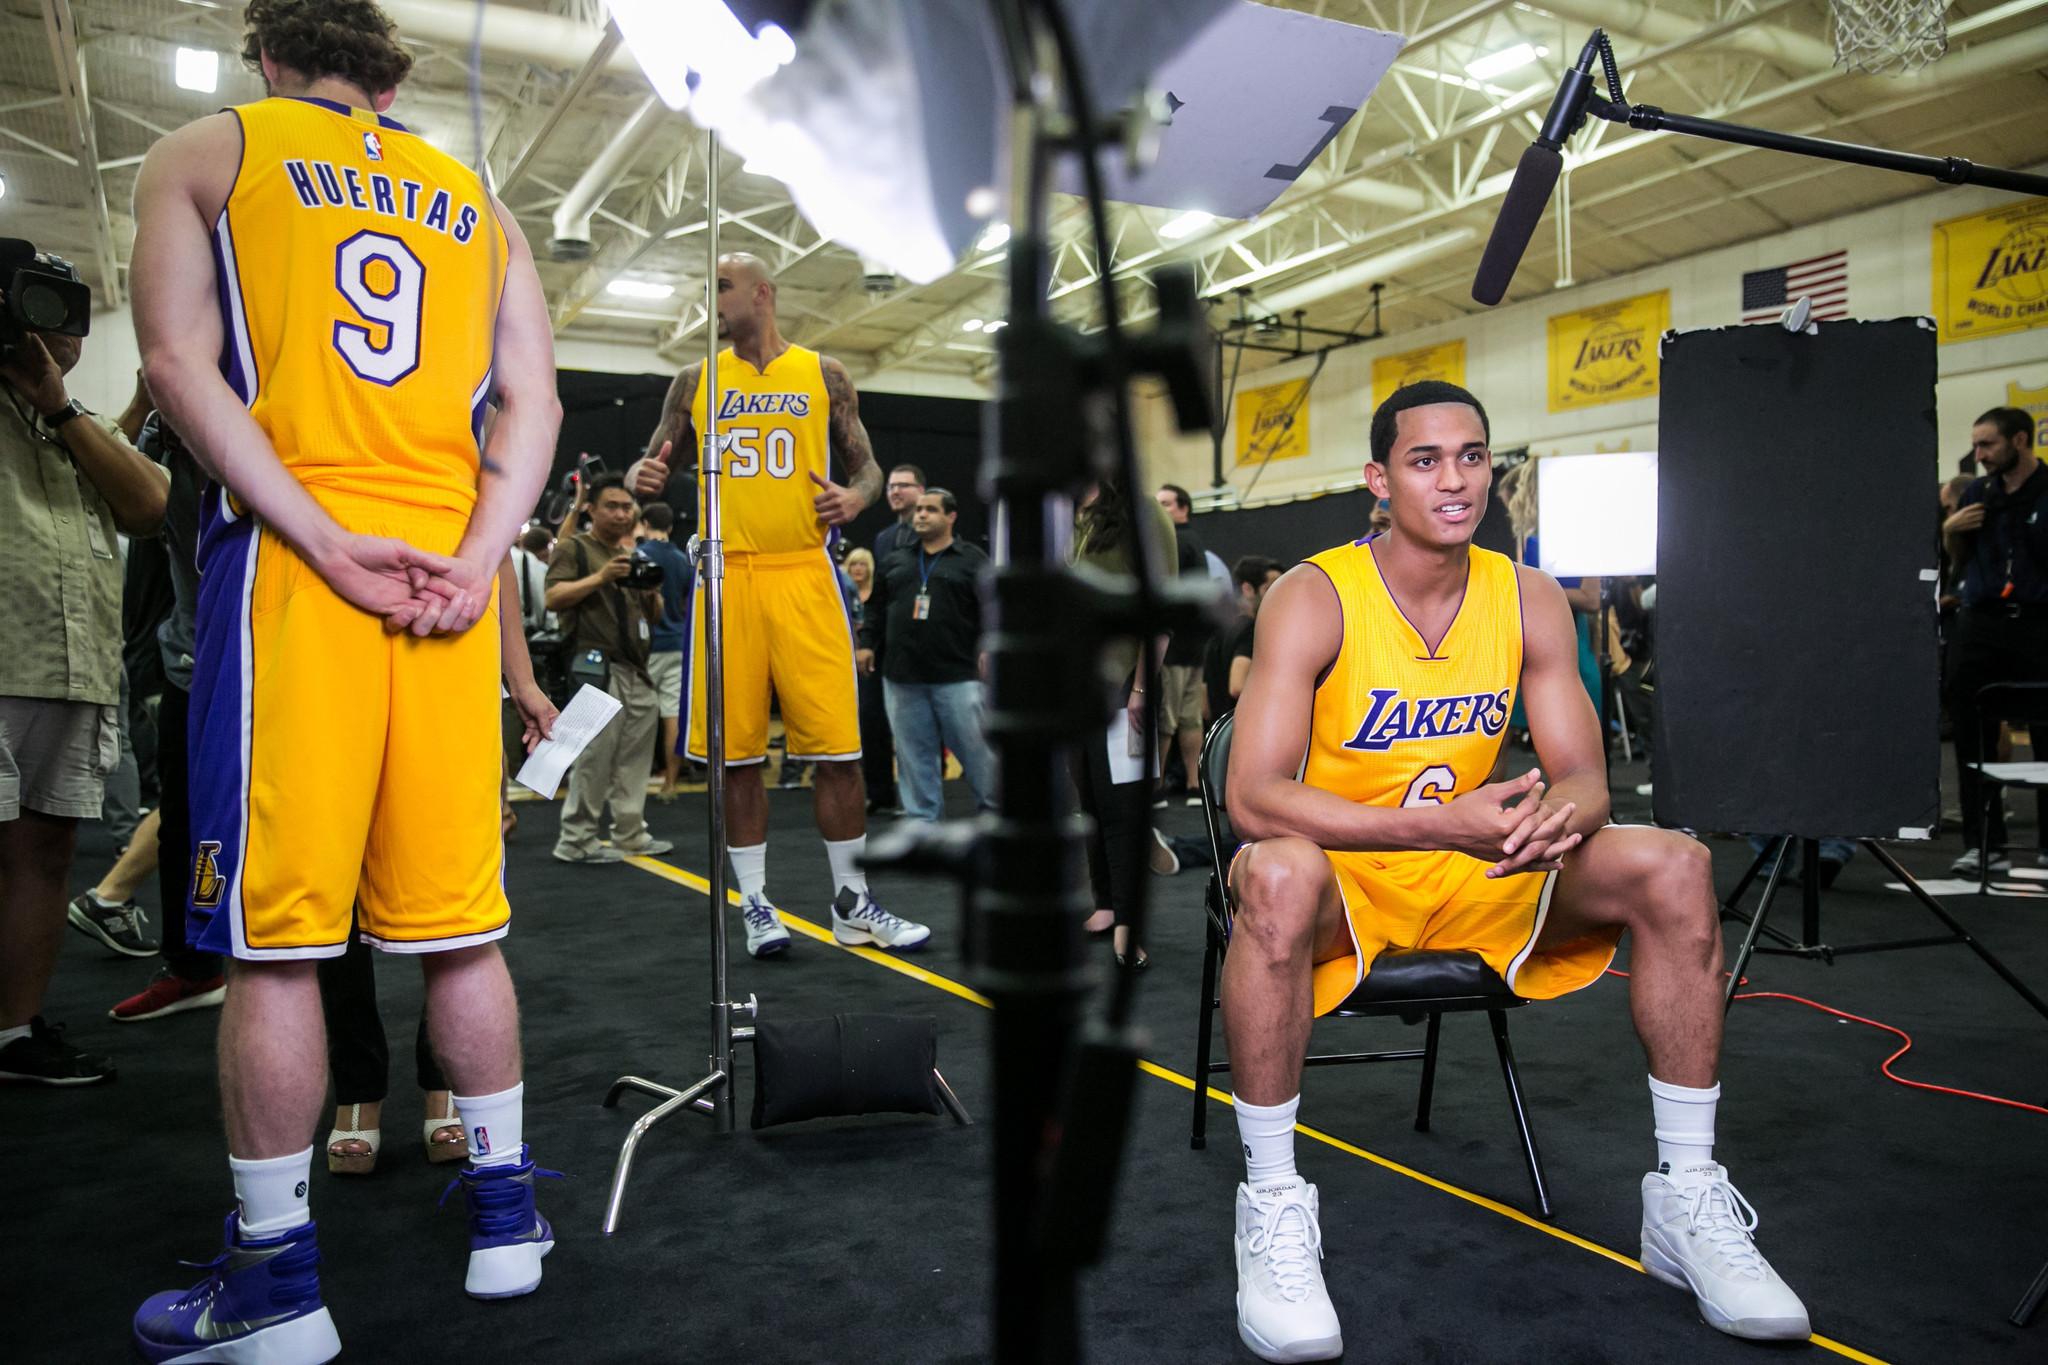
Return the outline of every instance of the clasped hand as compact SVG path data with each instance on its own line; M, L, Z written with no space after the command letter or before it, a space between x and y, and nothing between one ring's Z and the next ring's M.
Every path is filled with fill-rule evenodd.
M1479 787L1441 807L1445 829L1440 847L1462 852L1491 864L1485 876L1495 878L1527 872L1558 870L1562 856L1582 841L1581 834L1565 832L1576 803L1546 802L1539 770L1531 770L1518 779Z
M388 632L410 632L417 636L459 634L474 625L484 614L496 581L495 567L481 566L468 559L429 553L399 539L346 533L334 551L316 568L337 594L363 610L382 618Z

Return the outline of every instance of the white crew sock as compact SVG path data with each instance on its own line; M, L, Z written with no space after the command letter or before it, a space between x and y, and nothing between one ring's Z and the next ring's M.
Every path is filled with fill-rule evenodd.
M0 1047L4 1047L17 1039L30 1037L31 1031L31 1025L25 1024L17 1027L0 1030Z
M238 1206L237 1226L242 1237L250 1239L273 1237L310 1221L307 1193L314 1148L310 1145L299 1153L275 1158L246 1160L230 1156L229 1160Z
M1659 1170L1680 1185L1698 1183L1712 1166L1716 1107L1722 1089L1719 1084L1701 1090L1667 1083L1651 1076L1648 1081L1653 1100L1654 1132L1658 1144Z
M865 873L859 862L864 853L866 838L865 833L852 839L838 841L824 840L835 884L835 890L851 889L858 895L868 890Z
M99 894L95 888L88 892L92 902L102 909L121 909L126 902L106 899Z
M1278 1105L1258 1106L1236 1099L1234 1106L1239 1131L1247 1162L1247 1182L1253 1185L1297 1177L1294 1152L1294 1127L1300 1099L1298 1095Z
M453 1096L453 1101L466 1132L471 1163L478 1167L521 1164L523 1154L523 1083L490 1095L475 1097Z
M737 885L737 889L742 898L755 897L765 898L765 864L767 848L765 842L745 847L728 846L728 852Z

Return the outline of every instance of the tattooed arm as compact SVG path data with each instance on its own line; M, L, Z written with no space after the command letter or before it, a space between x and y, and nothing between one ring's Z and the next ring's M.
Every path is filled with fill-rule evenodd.
M662 416L647 448L648 454L630 467L625 482L634 496L643 500L661 495L674 468L694 469L699 461L698 439L694 430L693 407L702 361L684 368L673 381L664 401Z
M845 366L833 357L819 357L828 399L829 450L848 479L844 485L811 476L821 489L813 501L819 520L828 525L845 525L880 498L884 476L874 458L868 434L859 416L857 391Z

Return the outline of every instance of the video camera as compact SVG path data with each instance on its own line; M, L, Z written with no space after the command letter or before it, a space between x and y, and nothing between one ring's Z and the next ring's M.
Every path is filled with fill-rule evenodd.
M50 332L82 338L88 334L92 297L90 288L82 282L75 266L58 256L37 252L32 243L24 239L0 238L0 353L10 352L31 332Z
M620 587L631 590L658 590L663 584L665 577L664 569L660 564L642 554L636 552L630 559L627 572L620 581Z

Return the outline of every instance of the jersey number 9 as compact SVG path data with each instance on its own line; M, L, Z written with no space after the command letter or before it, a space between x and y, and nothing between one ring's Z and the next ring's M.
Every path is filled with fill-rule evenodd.
M369 326L343 320L334 322L332 344L353 373L366 381L389 387L419 368L425 265L398 237L363 230L341 243L336 252L335 284L342 297ZM376 344L376 330L383 331L383 344Z

